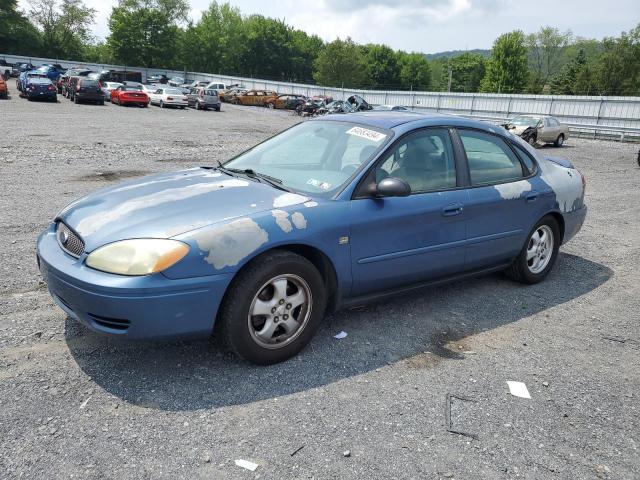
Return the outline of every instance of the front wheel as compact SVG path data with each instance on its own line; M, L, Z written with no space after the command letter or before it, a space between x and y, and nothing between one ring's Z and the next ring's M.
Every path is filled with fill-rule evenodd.
M281 250L267 253L257 258L242 271L234 280L224 300L220 313L220 320L225 341L237 355L255 364L266 365L281 362L295 355L304 348L313 336L324 316L326 301L326 292L322 277L314 265L305 258L291 252Z
M273 103L268 103L267 106L270 109L274 109L275 107Z
M522 283L533 284L541 282L549 273L556 261L561 241L560 234L560 230L557 221L550 214L541 219L531 231L526 242L519 255L505 272L513 279Z
M558 147L562 147L565 139L564 134L560 134L554 143L555 146Z

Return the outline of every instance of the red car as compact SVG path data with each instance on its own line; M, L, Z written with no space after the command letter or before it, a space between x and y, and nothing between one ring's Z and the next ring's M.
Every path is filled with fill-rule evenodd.
M148 95L143 91L141 90L141 86L135 85L122 85L111 92L111 102L115 104L122 105L134 104L144 108L148 107L149 99Z

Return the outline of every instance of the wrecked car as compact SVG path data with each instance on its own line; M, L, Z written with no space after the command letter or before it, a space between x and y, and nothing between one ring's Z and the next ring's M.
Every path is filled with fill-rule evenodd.
M299 103L294 112L302 116L313 116L317 114L320 109L333 102L333 98L328 96L313 96L305 101L304 103Z
M555 264L560 246L578 233L586 216L584 176L567 160L545 157L514 135L486 123L463 118L400 112L366 112L319 117L296 125L225 162L132 180L96 191L71 203L56 215L37 240L37 264L54 300L66 314L94 331L120 338L138 339L219 335L240 356L259 365L287 360L308 345L327 313L418 287L503 270L514 279L529 285L543 281Z
M356 111L355 109L349 102L345 101L338 100L330 103L328 105L320 107L317 111L317 115L323 115L333 113L352 113Z
M518 115L502 126L514 134L519 136L530 144L542 143L553 144L557 147L561 147L569 137L569 130L567 126L560 123L555 117L546 116Z
M363 98L357 95L351 95L346 101L353 107L354 111L366 111L374 109L370 104L366 102Z

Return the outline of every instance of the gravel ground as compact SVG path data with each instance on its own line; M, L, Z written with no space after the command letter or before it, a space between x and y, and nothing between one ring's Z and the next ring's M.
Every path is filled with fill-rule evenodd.
M638 145L571 139L560 152L586 174L589 214L581 233L562 249L557 266L544 283L529 288L512 282L499 274L436 288L331 316L305 352L284 364L260 369L231 357L213 341L123 344L95 335L67 318L52 302L38 275L34 258L35 237L64 205L82 194L126 177L205 164L227 157L297 121L287 113L224 105L222 113L76 105L62 99L58 104L32 103L14 96L0 103L1 243L0 276L0 478L57 479L217 479L434 478L483 479L534 478L547 479L640 478L640 282L639 169L634 160ZM477 439L446 432L445 399L447 392L473 400L453 399L450 416L454 429L476 434ZM508 380L526 382L532 398L528 400L509 395ZM258 463L255 473L234 465L236 458ZM341 329L349 333L342 341L332 338Z

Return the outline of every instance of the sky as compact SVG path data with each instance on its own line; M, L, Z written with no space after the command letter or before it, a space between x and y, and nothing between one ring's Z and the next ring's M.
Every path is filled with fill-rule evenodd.
M488 49L499 34L516 29L531 33L546 25L556 27L563 31L570 30L577 36L600 39L606 36L617 36L622 31L628 31L640 23L640 0L532 0L353 0L277 0L231 0L231 4L238 7L244 14L259 14L285 20L288 24L312 34L316 34L326 41L349 37L359 43L384 43L396 49L426 53L481 48ZM86 4L98 10L93 34L102 38L108 35L107 19L117 0L84 0ZM190 0L192 18L197 21L201 12L208 7L210 0ZM21 8L28 10L28 0L20 0Z

